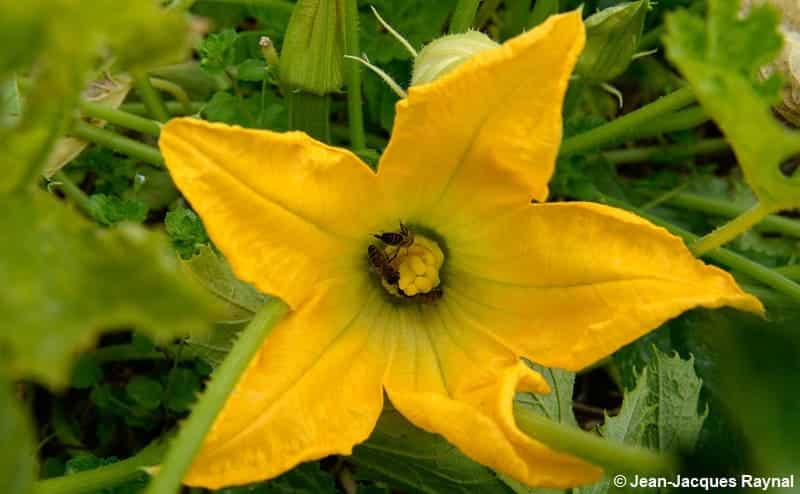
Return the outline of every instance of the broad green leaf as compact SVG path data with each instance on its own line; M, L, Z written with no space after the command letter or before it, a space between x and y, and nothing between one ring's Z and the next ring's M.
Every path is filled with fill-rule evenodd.
M37 469L36 449L35 451L33 428L18 399L14 394L13 386L10 382L0 379L0 436L5 446L0 451L0 491L4 494L27 494L36 476Z
M151 410L157 408L161 403L164 391L162 385L157 381L148 377L136 375L127 384L125 389L127 393L133 400L137 404L147 410Z
M572 408L572 400L575 377L575 372L552 368L546 368L532 363L533 369L543 375L551 389L551 393L547 394L524 393L518 394L516 401L523 404L527 405L538 413L554 421L571 425L578 427Z
M6 77L5 80L0 80L0 129L14 125L17 121L21 112L21 104L19 90L16 76L12 75Z
M208 245L202 245L193 257L182 262L184 266L192 276L196 278L199 284L205 287L220 300L223 311L223 320L233 322L241 322L251 319L253 314L266 302L267 296L261 293L251 285L239 280L233 273L224 257L216 252Z
M786 178L781 169L782 164L800 155L800 131L789 130L773 116L771 106L779 101L781 84L776 76L762 82L759 78L759 69L778 55L782 45L782 38L778 30L778 14L771 7L754 7L744 19L739 15L739 0L709 0L709 16L706 21L685 11L678 11L667 18L668 33L665 40L668 56L678 67L690 83L701 103L719 125L733 147L748 183L762 203L775 209L786 209L800 206L800 172Z
M336 487L336 483L332 474L321 469L318 463L304 463L275 479L270 481L246 486L225 488L215 492L219 494L340 494L340 490Z
M6 317L5 326L14 330L0 332L0 348L4 349L0 367L10 376L32 378L54 388L66 384L75 353L93 342L100 331L132 326L160 340L204 331L213 315L208 295L192 281L181 275L179 263L162 236L133 225L125 225L112 229L100 230L59 201L44 192L34 191L0 198L0 207L8 213L0 218L0 228L9 240L0 243L0 277L10 289L0 293L0 310Z
M422 431L408 422L395 410L386 408L381 416L374 432L366 442L356 446L349 460L356 465L356 478L387 482L392 486L410 494L470 494L474 493L489 494L511 494L515 492L489 469L472 461L440 436Z

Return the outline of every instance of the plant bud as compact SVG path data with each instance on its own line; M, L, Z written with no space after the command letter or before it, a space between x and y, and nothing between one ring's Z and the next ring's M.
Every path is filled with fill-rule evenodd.
M324 95L339 90L343 82L343 66L344 56L341 18L337 0L299 0L295 5L286 33L280 56L280 74L283 84L289 88L319 95Z
M500 45L481 32L475 31L470 31L465 33L446 35L431 42L423 48L415 59L411 85L428 83L451 71L471 57L476 54L499 46Z
M642 35L646 13L649 7L649 0L640 0L634 2L624 3L603 10L592 15L585 20L587 39L585 48L577 64L576 71L580 75L589 80L602 83L615 79L625 71L633 59Z
M761 74L765 78L777 71L787 80L782 102L774 108L782 117L795 126L800 126L800 3L796 0L745 0L743 6L745 10L751 6L769 4L777 8L782 17L781 30L785 39L784 49L777 60L762 69Z

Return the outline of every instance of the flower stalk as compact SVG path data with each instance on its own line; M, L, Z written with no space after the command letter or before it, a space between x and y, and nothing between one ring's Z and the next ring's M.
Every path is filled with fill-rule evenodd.
M565 156L600 148L624 138L637 131L642 125L671 112L684 108L696 100L691 88L685 87L592 130L564 140L561 147L560 155Z
M156 137L160 134L161 126L155 121L101 104L83 100L79 104L80 112L85 116L104 120L110 123Z
M356 152L367 149L363 115L361 85L361 66L356 60L348 59L344 63L348 100L349 138L352 149ZM344 54L353 57L360 56L359 39L358 12L356 0L343 0L343 10Z
M165 122L169 119L169 115L159 94L153 86L148 75L140 71L132 73L134 84L138 93L149 113L154 119L161 122Z
M679 465L677 458L672 455L614 442L574 427L567 426L548 419L519 404L515 404L513 410L518 427L528 435L555 449L572 454L604 468L606 473L623 472L633 472L646 475L670 475L678 471Z
M721 246L747 231L769 215L775 211L760 201L754 206L737 217L719 228L701 238L692 245L691 249L696 256L701 256Z
M277 324L288 311L288 305L276 298L271 298L257 313L238 338L230 352L222 363L215 371L204 392L193 408L189 417L182 425L176 436L172 441L157 474L152 480L145 493L150 494L175 494L179 489L184 475L201 445L204 438L244 370L253 358L272 328Z
M109 148L115 151L157 166L163 166L164 162L163 158L156 148L128 138L107 130L99 128L82 121L76 121L73 126L70 132L71 135Z

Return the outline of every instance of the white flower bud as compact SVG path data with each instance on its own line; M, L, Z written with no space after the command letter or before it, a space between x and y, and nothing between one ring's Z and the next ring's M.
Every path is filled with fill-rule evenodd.
M474 55L486 50L498 47L500 45L481 32L475 31L470 31L465 33L448 35L439 38L426 45L419 53L415 60L411 85L422 84L432 81L457 67Z

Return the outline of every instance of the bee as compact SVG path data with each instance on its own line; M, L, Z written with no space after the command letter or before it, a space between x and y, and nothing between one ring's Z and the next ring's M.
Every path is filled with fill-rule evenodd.
M398 283L400 277L399 273L390 263L391 261L383 251L374 245L369 245L368 250L368 259L371 266L385 281L391 285L394 285Z
M421 293L411 296L405 296L408 300L427 304L435 302L442 298L443 294L443 291L441 287L435 287L430 291L425 293Z
M400 232L386 232L379 234L374 234L374 237L387 245L398 247L410 247L414 242L414 235L407 226L400 222Z

